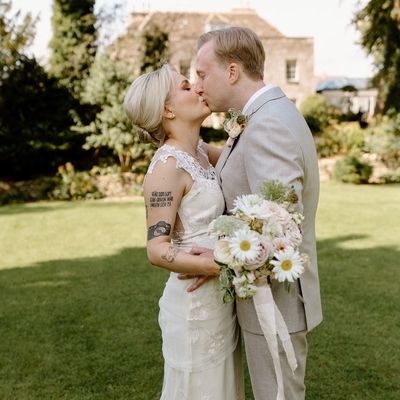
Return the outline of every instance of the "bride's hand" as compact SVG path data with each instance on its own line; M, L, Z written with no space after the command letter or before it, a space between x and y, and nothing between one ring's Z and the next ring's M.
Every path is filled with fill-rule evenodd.
M212 268L211 274L207 275L178 274L178 279L184 280L188 279L192 279L196 278L196 280L187 288L187 292L191 292L195 290L205 283L209 278L214 277L219 275L219 267L214 263L217 268ZM214 259L213 251L211 249L202 247L193 247L189 253L193 255L197 255L201 257L205 257L212 260Z

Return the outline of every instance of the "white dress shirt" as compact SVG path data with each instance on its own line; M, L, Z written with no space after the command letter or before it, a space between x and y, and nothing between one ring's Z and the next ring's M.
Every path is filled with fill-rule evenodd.
M242 111L242 114L246 115L249 108L252 103L261 95L267 91L275 87L275 85L269 84L267 85L266 85L261 88L252 95L245 105Z

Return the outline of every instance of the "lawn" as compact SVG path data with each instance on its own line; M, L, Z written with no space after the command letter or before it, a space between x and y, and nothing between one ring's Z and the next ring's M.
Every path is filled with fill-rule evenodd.
M0 399L76 400L111 399L158 400L162 382L161 339L157 323L158 301L168 274L148 264L146 260L144 208L142 202L117 202L89 201L85 202L52 202L0 207ZM400 186L350 186L323 183L318 218L318 249L324 321L309 337L310 349L306 382L308 390L307 400L365 400L372 399L392 400L400 398L400 321L399 317L400 247ZM248 400L252 399L247 381Z

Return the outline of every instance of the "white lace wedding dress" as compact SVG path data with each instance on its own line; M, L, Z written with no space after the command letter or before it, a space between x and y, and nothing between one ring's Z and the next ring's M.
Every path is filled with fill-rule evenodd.
M159 303L160 308L159 323L162 331L164 364L164 381L160 400L244 400L244 395L241 360L237 343L239 334L233 304L223 304L218 278L212 278L192 293L185 291L193 280L178 280L177 273L172 272L166 284L165 289ZM178 212L183 231L173 231L173 241L182 251L189 251L194 246L213 248L213 242L206 233L209 223L224 212L224 199L213 168L209 163L207 171L189 154L168 145L163 145L155 154L149 167L148 174L152 173L155 165L159 162L165 162L170 156L176 160L177 168L182 168L190 174L193 180L192 188L183 198ZM198 149L207 159L200 142Z

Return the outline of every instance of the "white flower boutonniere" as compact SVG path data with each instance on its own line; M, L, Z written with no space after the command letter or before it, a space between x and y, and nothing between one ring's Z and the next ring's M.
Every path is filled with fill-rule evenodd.
M249 118L248 116L242 114L238 111L234 109L229 109L228 111L229 117L223 122L224 129L232 139L237 138L243 131L246 128Z

